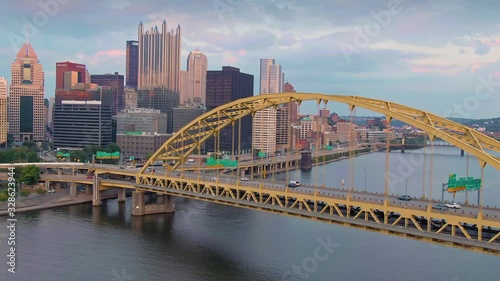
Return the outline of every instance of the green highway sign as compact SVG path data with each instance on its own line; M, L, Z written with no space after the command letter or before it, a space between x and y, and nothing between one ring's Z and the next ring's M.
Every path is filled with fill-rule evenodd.
M480 179L476 179L472 177L464 177L457 179L456 174L450 174L448 181L448 192L466 191L470 191L477 190L481 188L482 180Z
M109 153L101 151L97 151L95 159L119 159L120 157L120 152L115 152Z
M208 158L206 162L206 166L209 167L236 167L238 166L238 162L237 160L223 159L218 159Z

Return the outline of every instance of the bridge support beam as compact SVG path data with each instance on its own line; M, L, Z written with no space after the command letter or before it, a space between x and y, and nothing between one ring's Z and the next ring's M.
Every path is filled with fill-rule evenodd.
M62 186L61 182L56 182L55 185L55 190L57 191L61 190Z
M157 202L152 204L145 204L145 196L143 191L134 191L132 197L132 206L131 215L136 216L140 216L152 214L166 213L170 213L175 212L175 208L172 195L157 194Z
M95 206L100 206L101 204L101 196L100 185L98 177L95 177L94 179L94 183L92 189L92 205Z
M76 197L77 186L76 182L70 182L70 196L75 197Z
M118 202L125 202L126 200L126 190L125 188L121 188L119 189L118 190Z
M57 169L58 175L62 175L63 173L63 169L61 168L59 168Z
M49 191L50 189L50 181L48 180L46 180L44 184L46 185L44 186L46 191Z

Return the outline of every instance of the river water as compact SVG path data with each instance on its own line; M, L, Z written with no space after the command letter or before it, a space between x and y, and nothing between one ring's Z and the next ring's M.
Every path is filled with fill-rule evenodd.
M196 280L366 280L375 281L434 280L439 281L498 280L500 258L411 240L296 218L178 198L176 202L176 214L130 217L130 197L125 204L118 204L116 200L110 200L95 208L87 204L19 214L16 231L16 274L7 273L7 258L6 227L1 227L0 236L5 241L0 244L5 273L0 273L0 280L54 280L69 281L104 280L108 281L171 280L187 281ZM397 180L414 175L408 183L408 194L418 196L422 194L424 167L430 168L430 157L433 163L433 179L426 172L424 193L429 194L429 181L433 183L433 195L440 197L439 185L446 181L450 172L465 177L467 157L460 157L457 149L435 148L433 156L426 156L427 164L415 160L423 156L423 150L404 153L390 153L391 178L390 191L397 194L405 191L406 180ZM367 191L384 192L385 153L374 153L357 157L353 162L356 169L354 185L356 189L365 190L364 176L367 169ZM348 169L350 161L341 161L314 168L309 172L292 171L274 177L328 185L340 185L343 178L346 187L350 185ZM500 205L500 172L486 167L484 202L491 205ZM481 176L477 161L471 156L469 176ZM401 168L404 159L413 161L411 173ZM469 195L469 201L476 197L474 193ZM463 195L459 195L456 200L462 200Z

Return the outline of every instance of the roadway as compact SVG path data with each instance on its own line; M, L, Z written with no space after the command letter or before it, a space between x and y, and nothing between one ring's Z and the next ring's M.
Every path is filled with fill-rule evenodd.
M165 174L165 170L159 166L152 175L166 175L170 177L190 179L194 180L199 179L207 182L231 184L248 187L254 187L258 188L262 184L262 188L284 191L287 185L286 181L274 181L263 179L252 179L248 181L241 181L239 177L230 176L219 173L219 175L206 172L203 175L196 172L168 172ZM382 206L385 198L384 194L380 193L374 193L329 187L319 187L302 183L297 188L289 188L289 191L308 194L312 194L316 191L323 195L339 198L346 198L350 193L352 201L378 203ZM404 201L398 200L396 195L389 195L387 198L390 206L404 207L405 208L425 211L430 203L433 205L443 203L439 200L423 200L419 198L413 198L409 201ZM443 211L437 211L440 212L455 213L461 215L471 217L477 217L480 209L476 206L466 205L462 204L461 209L450 209ZM483 207L483 214L486 218L494 220L500 220L500 208L489 208Z

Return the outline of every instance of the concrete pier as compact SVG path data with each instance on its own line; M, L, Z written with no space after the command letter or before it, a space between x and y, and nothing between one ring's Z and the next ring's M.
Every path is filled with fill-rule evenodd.
M301 154L301 165L300 163L301 170L311 170L312 168L312 152L310 151L302 151Z
M118 202L125 202L126 200L126 190L125 188L121 188L119 189L118 190Z
M150 204L145 204L145 196L144 192L140 191L134 191L132 195L132 202L133 202L132 206L131 215L136 216L141 216L150 214L169 213L175 212L175 208L172 195L157 194L157 198L156 203Z
M94 183L92 189L92 205L95 206L100 206L101 204L101 195L99 179L100 178L96 177L94 179Z

